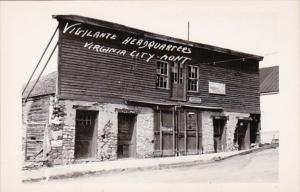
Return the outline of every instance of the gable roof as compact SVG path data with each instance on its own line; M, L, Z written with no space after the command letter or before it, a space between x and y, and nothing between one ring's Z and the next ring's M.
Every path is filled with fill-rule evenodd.
M279 92L279 66L272 66L274 67L270 67L262 68L260 70L260 93L264 94L269 93Z
M57 77L57 73L56 71L45 75L41 77L32 91L29 97L41 96L44 95L55 94L56 90L56 83ZM22 98L26 98L34 84L36 80L37 79L35 79L30 82L23 95L22 94ZM25 85L23 88L24 89Z
M53 15L53 19L54 18L58 20L69 20L78 22L85 23L96 26L113 29L121 31L125 31L134 34L141 35L147 38L152 38L179 44L208 50L232 55L240 57L245 57L253 59L258 61L262 61L263 57L261 56L247 53L229 49L210 45L185 40L155 33L150 32L134 28L119 24L102 20L76 15Z

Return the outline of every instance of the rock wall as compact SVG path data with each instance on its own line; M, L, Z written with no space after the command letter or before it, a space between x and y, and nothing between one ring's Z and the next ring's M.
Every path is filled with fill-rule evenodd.
M98 115L96 121L97 136L96 158L100 161L117 159L117 148L118 126L118 113L137 113L136 128L137 128L136 135L137 157L141 158L153 156L154 146L154 135L153 128L154 124L153 119L153 112L152 108L131 106L119 104L110 104L91 102L64 100L56 101L58 100L51 100L51 106L53 111L50 123L51 127L50 139L51 149L49 155L49 160L54 164L66 164L75 162L74 156L75 148L75 134L76 110L89 110L98 111Z
M143 107L131 106L123 104L114 104L91 102L68 100L58 100L52 96L50 97L40 98L40 100L30 101L23 103L23 114L22 118L23 122L23 142L22 147L25 158L26 134L26 130L28 122L43 122L47 125L44 131L43 151L42 155L47 161L48 165L57 164L67 164L77 162L74 157L75 149L75 137L76 115L76 110L91 110L99 112L96 119L96 151L95 160L101 161L117 159L118 131L118 113L132 113L136 114L136 120L135 124L136 130L136 154L137 158L145 158L154 156L154 112L152 108L148 107ZM251 115L247 113L223 112L202 111L202 116L201 120L202 128L202 135L203 153L210 153L214 152L213 120L212 115L219 115L230 116L226 122L225 127L226 133L226 151L236 150L233 143L236 126L238 121L237 117L248 117Z
M226 123L225 125L226 133L226 151L238 150L234 147L234 142L233 144L234 139L234 135L235 131L238 121L237 117L248 117L251 115L248 113L243 113L227 112L223 112L223 115L228 116L229 116L229 118Z
M220 115L220 113L216 112L206 111L202 111L202 137L203 153L213 153L214 151L214 137L213 120L212 115Z

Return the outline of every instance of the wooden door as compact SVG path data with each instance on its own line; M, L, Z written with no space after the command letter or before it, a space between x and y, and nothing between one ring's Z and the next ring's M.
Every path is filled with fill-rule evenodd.
M225 123L226 121L222 119L215 119L213 120L214 138L214 150L216 153L219 152L225 151L226 146L226 142L225 135L226 137L225 128Z
M171 90L172 88L171 95L172 93L171 98L173 100L186 100L185 82L185 70L183 64L177 63L176 62L171 64L171 73L172 71L171 78Z
M136 115L134 114L119 113L118 116L118 145L117 154L118 158L136 157L136 130L135 125L136 119Z
M154 135L155 137L154 142L155 156L174 156L175 154L175 114L174 110L170 109L162 109L155 112L154 121L154 126L155 124L154 131Z
M196 110L181 110L175 111L171 109L167 110L160 110L156 111L154 121L155 126L154 129L154 133L155 138L154 142L155 156L167 156L184 155L201 154L203 149L202 148L201 116L201 112Z
M186 109L179 112L178 113L178 118L177 122L178 126L177 130L176 135L177 150L179 155L186 155L201 154L202 152L202 139L201 118L201 112L197 110L190 110Z
M96 154L96 127L95 129L96 122L97 112L93 111L89 111L79 110L76 113L75 137L75 157L76 159L89 158L94 158Z

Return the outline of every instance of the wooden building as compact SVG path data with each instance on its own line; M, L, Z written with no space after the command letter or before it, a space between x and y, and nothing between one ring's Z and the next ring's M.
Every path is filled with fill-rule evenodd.
M64 164L79 161L89 161L112 160L129 157L136 158L188 155L193 155L225 151L249 149L252 144L259 143L260 117L259 64L263 57L222 48L193 42L152 33L105 21L73 15L57 15L53 17L59 22L58 59L58 68L56 76L51 80L53 89L47 93L30 95L29 99L23 101L24 147L24 156L26 160L36 162L47 161L56 164ZM39 121L29 117L35 114L32 111L39 107L44 109L46 118L42 119L43 126L38 125ZM42 78L38 84L44 83ZM34 144L35 139L39 141Z

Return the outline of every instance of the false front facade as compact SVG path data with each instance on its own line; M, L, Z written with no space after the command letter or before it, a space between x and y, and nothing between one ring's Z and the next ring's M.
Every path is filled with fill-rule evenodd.
M90 161L113 160L120 158L138 158L189 155L248 149L253 145L259 143L260 120L259 83L259 62L263 57L222 48L192 42L143 31L117 24L79 16L69 15L56 15L59 24L58 57L58 71L53 75L52 80L53 91L41 94L32 94L23 102L24 146L24 156L27 161L49 161L55 164L64 164L79 161ZM43 112L43 118L35 118L34 112L38 108ZM42 79L36 86L43 83Z

